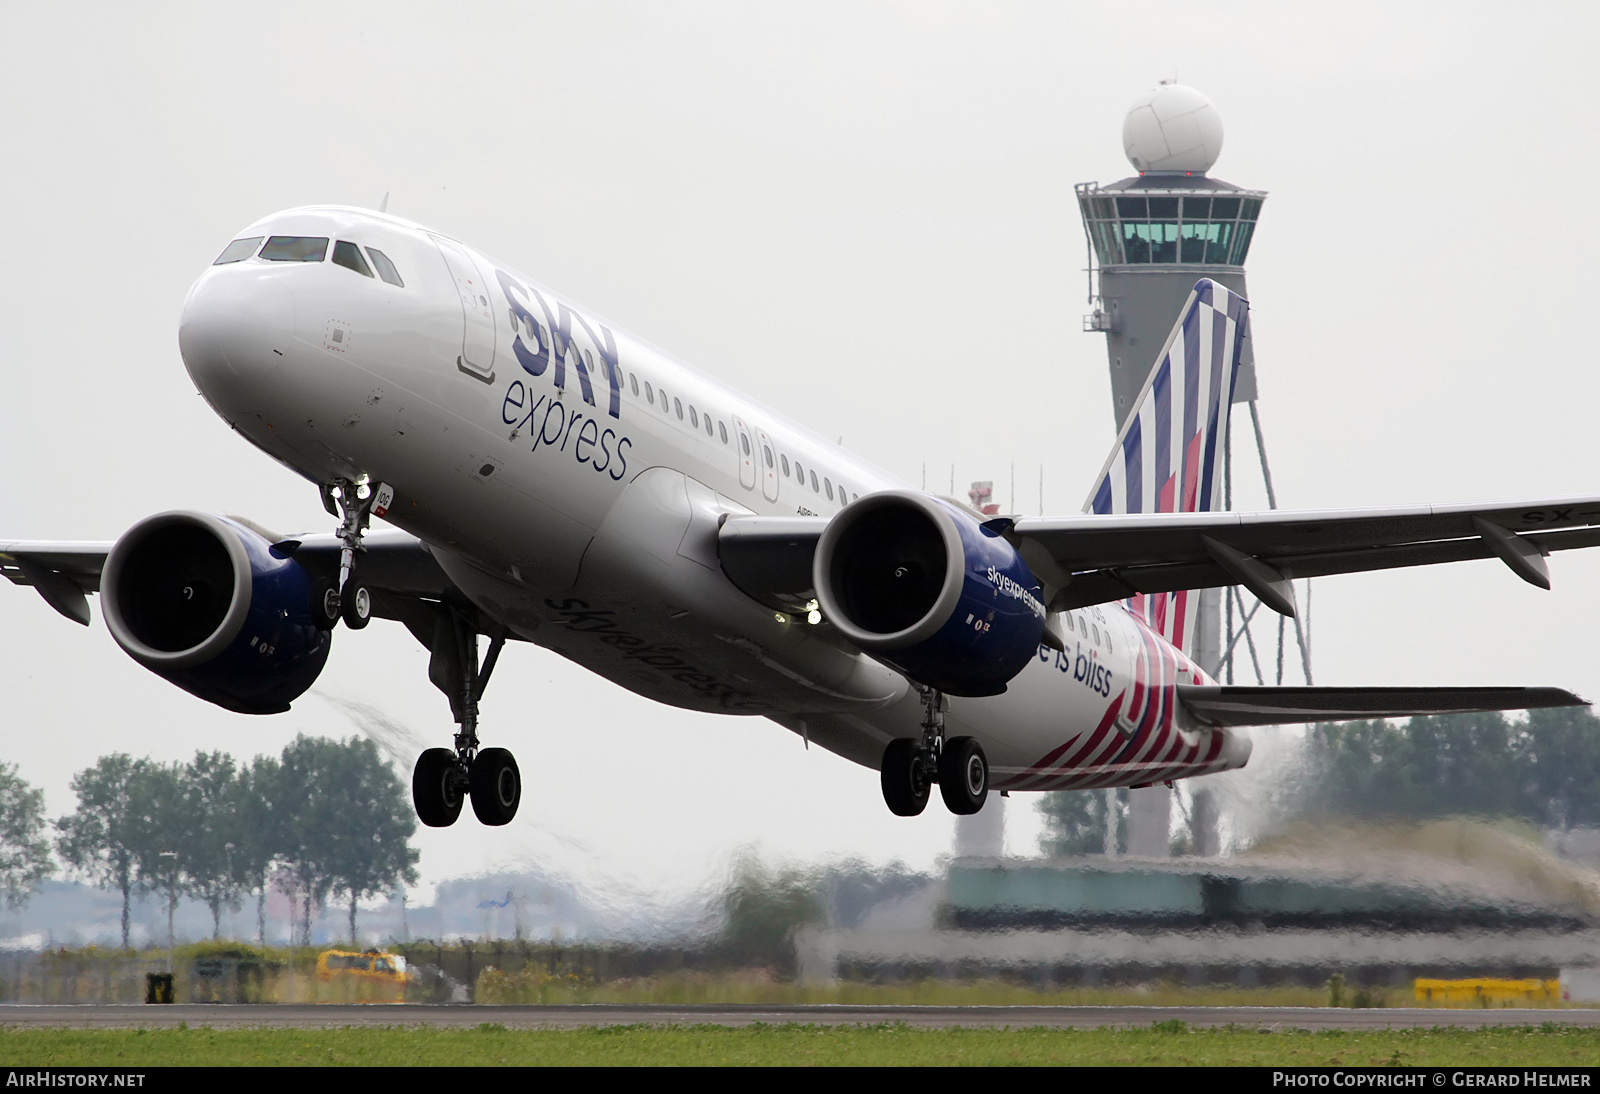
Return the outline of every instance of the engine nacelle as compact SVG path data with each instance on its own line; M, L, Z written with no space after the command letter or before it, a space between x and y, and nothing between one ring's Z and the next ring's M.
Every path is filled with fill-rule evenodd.
M275 554L265 537L232 520L202 513L168 512L141 520L118 540L107 557L101 580L102 610L111 636L136 661L197 697L240 713L265 714L282 712L315 681L327 659L332 638L312 618L313 577L290 557Z
M852 503L827 525L818 542L813 561L813 583L822 611L837 630L867 653L923 684L960 697L1000 694L1036 653L1047 622L1039 585L1013 546L962 508L923 494L897 491L873 494Z

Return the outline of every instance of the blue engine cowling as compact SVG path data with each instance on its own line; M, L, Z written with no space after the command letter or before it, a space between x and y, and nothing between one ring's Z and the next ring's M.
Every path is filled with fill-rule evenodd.
M813 583L822 611L837 630L870 655L920 683L957 696L998 695L1036 654L1047 621L1039 585L1015 549L968 511L939 499L905 490L871 494L844 508L823 530L813 558Z
M243 714L281 713L316 680L328 657L332 637L314 622L311 612L313 577L291 558L275 555L267 538L236 521L203 513L169 512L143 519L118 540L107 557L101 580L102 611L113 638L134 660L199 698Z

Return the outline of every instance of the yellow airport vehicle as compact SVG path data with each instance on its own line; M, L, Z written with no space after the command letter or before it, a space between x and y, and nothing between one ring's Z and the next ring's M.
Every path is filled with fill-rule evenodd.
M335 950L327 950L318 955L317 976L325 987L319 994L330 1001L365 1002L403 1002L407 977L406 961L403 956L372 950L362 952Z
M1481 978L1452 980L1417 978L1414 983L1415 1000L1424 1005L1439 1006L1468 1006L1485 1007L1557 1003L1562 997L1559 979L1491 979Z

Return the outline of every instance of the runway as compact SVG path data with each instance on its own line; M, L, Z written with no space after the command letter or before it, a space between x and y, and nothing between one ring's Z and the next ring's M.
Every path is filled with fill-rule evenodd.
M334 1005L48 1005L0 1004L0 1028L154 1028L187 1026L216 1028L473 1027L486 1023L521 1029L572 1029L629 1025L671 1026L704 1024L735 1027L756 1024L850 1025L896 1023L919 1028L1139 1028L1175 1020L1194 1026L1230 1026L1259 1030L1537 1026L1547 1023L1591 1027L1600 1026L1600 1009L1489 1009L1395 1008L1373 1009L1258 1007L997 1006L697 1005Z

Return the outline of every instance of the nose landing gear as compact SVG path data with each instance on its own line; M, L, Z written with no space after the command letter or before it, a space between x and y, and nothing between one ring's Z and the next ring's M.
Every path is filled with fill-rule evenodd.
M339 575L336 582L320 581L313 592L312 613L323 629L330 630L342 619L348 628L358 631L370 622L372 608L371 591L355 577L356 558L364 549L362 539L373 515L383 516L393 499L393 488L386 485L342 480L320 486L324 508L332 515L341 518L336 534L341 543Z
M937 782L946 807L955 815L971 815L981 810L988 792L988 764L981 745L971 737L944 738L944 697L937 689L920 687L924 711L922 739L900 738L890 741L884 752L880 770L881 789L890 811L898 816L917 816L923 811L930 795L931 784Z

